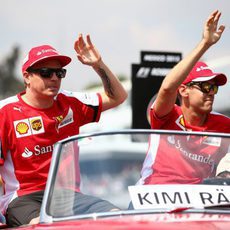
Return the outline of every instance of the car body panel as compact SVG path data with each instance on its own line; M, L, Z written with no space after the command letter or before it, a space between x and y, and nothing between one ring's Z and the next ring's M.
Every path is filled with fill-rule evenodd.
M88 220L80 220L60 222L48 224L41 224L34 226L21 227L20 229L23 230L35 229L36 230L51 230L66 229L64 230L73 229L86 230L90 229L97 230L105 229L116 230L120 230L124 229L129 230L149 229L176 230L185 229L190 230L209 229L207 230L218 229L229 230L230 215L211 214L203 214L185 213L187 214L175 213L177 214L171 213L173 214L153 214L135 215L116 217L106 219Z

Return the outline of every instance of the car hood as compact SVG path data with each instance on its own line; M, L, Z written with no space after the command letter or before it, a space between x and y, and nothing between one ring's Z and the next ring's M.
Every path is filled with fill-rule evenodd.
M118 216L100 219L92 220L94 219L67 221L58 222L47 224L41 224L34 226L30 226L19 229L53 230L64 229L76 229L83 230L90 229L97 230L101 229L120 230L124 229L128 230L143 229L165 229L169 230L192 229L202 229L210 229L208 230L217 229L224 229L229 230L230 215L226 214L215 214L193 213L164 213L160 214L139 214L123 216Z

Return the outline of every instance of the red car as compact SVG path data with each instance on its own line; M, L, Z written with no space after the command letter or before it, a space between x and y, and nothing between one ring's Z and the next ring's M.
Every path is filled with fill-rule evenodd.
M36 225L22 226L17 229L43 229L47 230L56 229L91 229L95 230L100 229L120 229L173 229L177 230L182 229L230 229L230 181L228 169L223 169L224 175L216 177L217 166L230 150L230 134L184 132L161 130L120 130L77 135L58 142L55 146L41 211L40 223ZM110 202L119 208L114 211L85 213L76 208L79 201L75 196L79 188L79 182L81 192ZM186 171L182 176L183 182L178 175L186 165L194 169L194 174L205 176L198 183L194 183L194 178L188 176ZM162 181L146 185L142 185L146 178L161 169ZM159 158L159 150L162 155L163 162L157 162ZM159 165L154 168L150 167L154 162ZM79 170L81 174L81 184L78 175ZM199 167L203 161L206 167ZM170 182L170 178L175 177L179 177ZM178 159L181 159L181 165L178 166ZM3 223L0 228L8 227ZM164 178L167 172L171 172L168 176ZM211 169L208 173L206 165ZM226 162L222 165L226 167Z

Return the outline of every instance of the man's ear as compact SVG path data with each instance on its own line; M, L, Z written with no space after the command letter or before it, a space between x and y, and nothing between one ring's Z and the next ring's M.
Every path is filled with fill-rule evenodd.
M26 71L24 71L23 74L24 81L26 85L28 85L30 81L30 78L29 80L30 73Z
M178 89L178 93L182 96L180 97L188 97L188 95L187 86L183 84L181 84Z

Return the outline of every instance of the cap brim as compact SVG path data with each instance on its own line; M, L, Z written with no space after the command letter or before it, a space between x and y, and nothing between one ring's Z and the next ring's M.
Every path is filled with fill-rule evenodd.
M227 78L224 74L220 73L215 73L214 75L207 77L209 76L201 77L197 78L193 80L193 82L197 82L208 81L214 79L216 83L218 86L225 85L227 81Z

